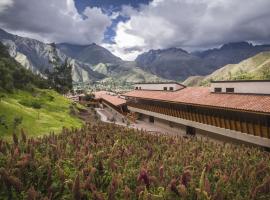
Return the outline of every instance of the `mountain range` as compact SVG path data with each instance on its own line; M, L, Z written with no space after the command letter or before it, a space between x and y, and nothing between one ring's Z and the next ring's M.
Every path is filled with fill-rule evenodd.
M159 81L163 79L136 67L135 62L131 62L123 61L109 52L108 50L95 44L86 45L56 44L56 54L63 63L66 59L72 67L72 77L74 82L83 82L104 81L111 80L132 82L149 81ZM0 30L0 40L4 45L8 47L9 53L16 60L25 67L38 74L45 75L45 70L53 67L50 61L54 57L53 45L44 43L34 39L23 37L11 34L1 29Z
M261 52L266 51L270 51L270 45L254 45L247 42L240 42L236 43L231 43L225 44L219 48L216 48L204 51L190 53L182 49L178 48L172 48L160 50L151 50L138 56L136 59L137 66L149 72L159 76L166 79L179 80L179 81L184 80L190 76L202 75L206 75L211 73L217 69L222 67L228 64L234 64L238 63L243 60L253 56Z
M223 67L206 76L192 76L187 79L182 83L189 86L208 86L212 80L269 80L270 78L270 51L266 52L262 52L254 56L240 62L241 63L235 64L230 64L226 65Z
M56 52L63 63L66 59L72 67L72 77L74 82L95 82L93 81L110 82L150 82L171 80L182 81L191 76L205 76L228 64L236 64L243 60L265 51L270 51L270 45L255 45L245 42L231 43L225 44L219 48L211 49L203 51L190 53L180 48L172 48L156 50L151 50L138 56L135 61L124 61L120 58L114 55L108 50L96 44L82 45L78 45L63 43L55 45L57 50L53 52L53 45L44 43L34 39L14 35L0 29L0 41L8 48L10 55L16 59L20 64L38 74L45 75L44 72L53 67L50 61Z

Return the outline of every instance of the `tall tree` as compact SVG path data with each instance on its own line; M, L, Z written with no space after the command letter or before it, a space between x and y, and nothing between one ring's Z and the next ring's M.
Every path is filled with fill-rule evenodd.
M53 65L53 69L49 71L47 71L48 77L48 78L54 89L58 92L63 94L68 92L68 91L72 90L72 66L69 64L67 59L66 58L64 62L62 62L58 55L55 43L51 44L52 48L52 58L49 62Z

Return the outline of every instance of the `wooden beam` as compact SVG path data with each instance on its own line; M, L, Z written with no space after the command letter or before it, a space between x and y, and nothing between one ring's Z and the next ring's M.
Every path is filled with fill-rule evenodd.
M260 136L261 135L260 130L260 125L258 123L254 123L255 134L256 136Z
M234 121L236 122L236 130L240 132L241 132L241 124L239 120Z

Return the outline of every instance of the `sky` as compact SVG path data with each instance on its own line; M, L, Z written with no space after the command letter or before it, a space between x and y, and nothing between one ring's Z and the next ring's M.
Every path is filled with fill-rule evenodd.
M228 42L251 41L257 43L270 43L270 0L37 0L0 0L0 27L12 33L19 35L37 39L46 42L54 42L59 43L63 42L75 44L87 44L96 43L108 49L114 54L125 60L133 60L140 54L148 51L152 49L163 49L172 47L176 47L191 51L209 48L216 47Z

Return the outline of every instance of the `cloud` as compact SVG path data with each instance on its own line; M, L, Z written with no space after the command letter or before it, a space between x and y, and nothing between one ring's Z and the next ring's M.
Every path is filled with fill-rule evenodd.
M2 12L6 10L7 8L13 5L13 1L11 0L1 0L0 3L0 12Z
M1 0L0 7L0 27L12 32L25 36L33 37L40 40L54 42L68 42L78 44L101 43L103 39L105 30L110 26L111 22L110 18L102 12L101 8L93 7L94 8L87 7L83 12L83 16L78 13L73 0L20 0L12 2L11 0Z
M139 54L150 49L155 49L173 47L179 47L190 50L205 48L220 45L227 42L248 41L253 41L270 42L270 0L176 0L154 0L148 5L142 5L139 9L135 9L129 6L124 6L122 10L122 14L129 17L128 21L119 23L116 28L116 35L114 39L115 44L108 46L115 54L125 59L132 60ZM127 52L126 49L132 49L136 47L134 51Z

